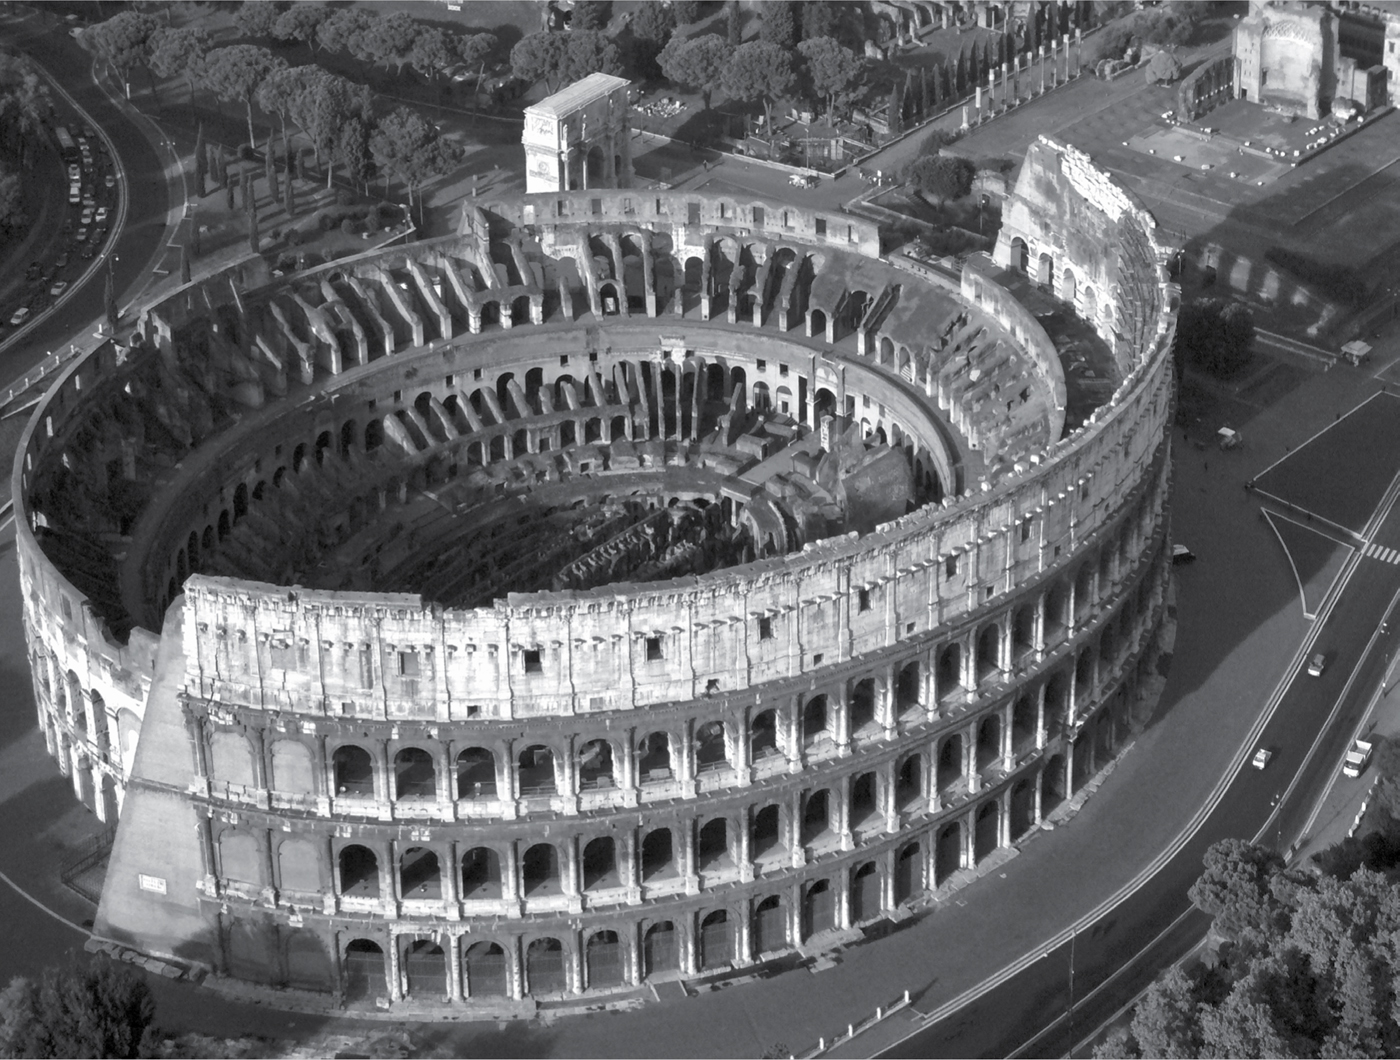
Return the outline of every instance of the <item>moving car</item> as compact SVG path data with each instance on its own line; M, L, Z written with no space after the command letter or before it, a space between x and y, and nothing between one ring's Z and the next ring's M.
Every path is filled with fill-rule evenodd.
M1357 778L1368 767L1374 746L1373 741L1369 739L1357 738L1345 756L1342 769L1343 774L1350 778Z
M1173 563L1188 563L1194 561L1196 557L1194 553L1188 548L1181 544L1173 544Z
M1326 659L1324 654L1319 652L1312 655L1307 665L1307 672L1309 676L1316 677L1320 677L1324 671L1326 664Z
M1252 760L1253 767L1262 771L1267 766L1273 756L1272 750L1261 747L1255 753Z

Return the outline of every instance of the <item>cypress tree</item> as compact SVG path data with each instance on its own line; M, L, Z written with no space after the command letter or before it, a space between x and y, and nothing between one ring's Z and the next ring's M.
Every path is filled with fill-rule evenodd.
M187 246L182 246L181 255L180 272L181 284L187 284L191 282L191 271L189 250Z
M255 210L255 197L253 193L251 172L245 168L242 172L241 187L242 202L244 210L250 212Z
M731 47L738 47L742 42L742 15L737 0L732 0L728 6L727 21L727 28L728 42Z
M255 205L248 215L249 221L249 244L252 252L258 253L260 240L256 208Z
M202 121L197 128L197 137L194 150L195 182L197 196L201 198L205 195L205 180L207 169L207 159L203 134Z
M190 243L192 256L200 256L200 244L199 227L197 223L191 223Z
M275 162L275 156L273 135L269 135L265 150L264 164L265 176L268 188L269 199L273 204L280 197Z
M897 136L903 132L902 110L903 106L903 95L901 83L896 82L891 90L888 105L887 123L890 136Z
M283 185L283 198L285 211L289 219L295 215L295 203L293 182L289 173Z
M232 211L235 207L235 185L231 180L225 183L227 210Z
M114 332L118 323L119 318L114 288L111 260L109 257L105 287L105 295L106 317L109 329Z

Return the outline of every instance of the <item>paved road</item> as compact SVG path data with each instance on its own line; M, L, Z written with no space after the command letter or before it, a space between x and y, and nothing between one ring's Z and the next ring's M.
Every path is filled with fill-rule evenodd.
M128 197L127 221L114 243L109 243L119 304L125 306L132 295L146 285L152 265L163 251L166 217L172 204L164 166L148 141L119 108L113 106L87 75L92 59L65 33L52 25L53 19L7 13L0 20L0 36L51 72L92 123L107 133L115 147ZM71 340L76 322L96 322L105 315L105 272L99 269L59 310L29 333L22 342L7 346L0 358L0 379L21 375L45 357L48 351L64 347Z

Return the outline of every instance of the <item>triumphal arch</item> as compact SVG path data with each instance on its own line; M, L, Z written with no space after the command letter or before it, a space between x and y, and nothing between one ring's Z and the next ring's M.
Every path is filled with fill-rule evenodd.
M526 109L522 141L526 154L528 193L631 187L632 179L627 79L596 72Z

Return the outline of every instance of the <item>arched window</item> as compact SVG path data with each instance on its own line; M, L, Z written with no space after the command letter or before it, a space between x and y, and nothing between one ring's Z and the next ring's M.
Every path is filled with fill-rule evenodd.
M458 799L494 798L497 794L496 769L494 756L491 751L479 746L462 750L457 757L457 795Z
M519 759L519 788L521 795L529 796L557 795L553 751L544 745L532 745L522 752Z
M332 760L335 782L335 788L337 796L374 797L374 774L372 760L370 754L362 748L352 745L345 745L337 748L333 753Z
M378 898L380 894L380 884L378 860L374 852L365 846L352 844L341 849L338 856L340 887L340 893L345 896Z
M434 761L430 753L420 748L404 748L397 753L394 760L395 784L395 797L401 799L436 799L436 778Z
M500 860L496 852L488 847L478 847L468 850L462 857L461 874L462 884L461 895L464 900L493 900L502 898L502 880Z
M400 895L405 899L439 900L442 896L441 873L437 854L427 847L410 847L400 857Z

